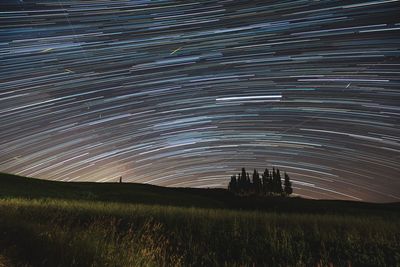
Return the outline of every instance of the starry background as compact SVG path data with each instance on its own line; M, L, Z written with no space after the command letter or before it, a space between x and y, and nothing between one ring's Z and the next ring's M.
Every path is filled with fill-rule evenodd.
M400 59L400 1L152 1L105 0L83 1L20 1L4 0L0 6L0 171L52 180L114 182L122 175L125 181L180 187L226 187L230 176L244 166L249 170L275 166L290 173L296 193L305 197L376 201L400 201Z

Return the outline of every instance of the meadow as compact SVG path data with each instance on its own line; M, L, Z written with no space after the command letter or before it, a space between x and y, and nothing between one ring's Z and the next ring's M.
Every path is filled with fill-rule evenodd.
M108 184L115 191L102 189L107 185L63 183L50 182L1 174L0 182L0 266L77 266L400 266L400 216L398 204L375 204L339 202L303 202L299 199L275 200L294 206L298 202L298 211L288 209L281 211L273 205L263 211L259 202L253 210L246 206L237 208L231 207L225 202L234 200L235 196L225 195L225 191L203 191L176 189L166 189L141 185ZM314 203L312 207L329 206L329 209L316 209L315 213L305 208L305 203ZM335 203L349 208L341 210L333 208ZM121 201L119 201L117 186L121 189Z

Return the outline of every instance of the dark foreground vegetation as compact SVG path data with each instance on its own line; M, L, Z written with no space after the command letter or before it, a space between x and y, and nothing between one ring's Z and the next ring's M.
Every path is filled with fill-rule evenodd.
M14 266L400 266L400 213L398 204L378 204L340 201L320 201L275 197L238 197L225 190L201 190L168 188L131 184L58 183L0 174L0 265Z

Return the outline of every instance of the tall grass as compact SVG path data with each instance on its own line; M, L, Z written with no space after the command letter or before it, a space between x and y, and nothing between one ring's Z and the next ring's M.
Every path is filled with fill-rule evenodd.
M381 217L341 215L285 214L214 209L206 209L78 201L9 199L0 201L0 254L5 255L17 264L26 264L34 266L254 266L336 266L400 266L400 222L398 217L393 215L388 220Z

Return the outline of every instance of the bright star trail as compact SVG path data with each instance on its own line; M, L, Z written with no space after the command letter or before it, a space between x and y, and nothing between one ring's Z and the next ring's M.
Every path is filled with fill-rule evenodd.
M305 197L376 201L400 201L400 1L199 1L63 1L7 1L0 2L0 171L51 180L76 181L116 182L121 175L124 181L183 187L226 187L230 176L244 166L249 170L275 166L290 173L296 193Z

